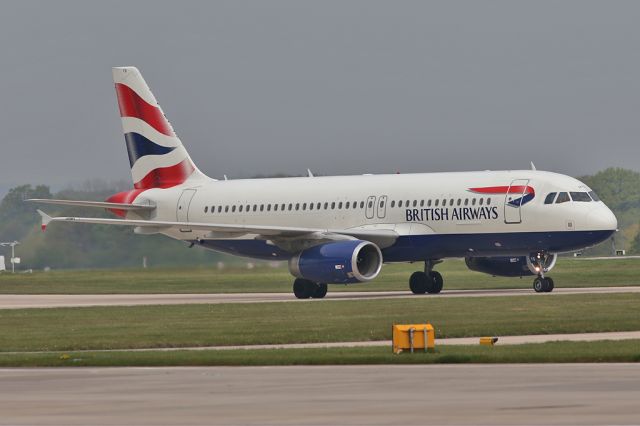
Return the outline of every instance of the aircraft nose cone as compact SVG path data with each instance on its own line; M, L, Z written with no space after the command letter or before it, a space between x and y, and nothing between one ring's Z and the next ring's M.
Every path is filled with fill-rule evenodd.
M617 219L613 212L609 208L605 207L603 208L599 208L590 212L587 217L587 222L589 226L592 230L610 230L614 231L617 230Z

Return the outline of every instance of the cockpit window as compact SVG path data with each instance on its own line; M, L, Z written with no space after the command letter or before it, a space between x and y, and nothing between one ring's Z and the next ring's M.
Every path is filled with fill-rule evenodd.
M548 194L545 199L544 204L552 204L555 198L557 193L556 192L552 192Z
M590 191L589 194L592 199L597 202L601 200L600 199L597 194L593 191Z
M556 202L556 204L567 202L571 201L567 192L560 192L555 202Z
M576 202L591 202L591 198L588 193L584 192L571 192L570 194L573 201Z

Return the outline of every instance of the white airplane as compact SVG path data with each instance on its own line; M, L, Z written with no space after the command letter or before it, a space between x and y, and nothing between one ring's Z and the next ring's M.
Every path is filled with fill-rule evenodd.
M308 177L267 179L221 180L209 178L196 167L138 70L133 67L112 68L131 169L134 189L113 195L104 202L39 199L40 203L105 208L121 218L51 217L39 210L43 231L50 222L68 222L132 226L137 234L162 234L203 248L259 259L287 260L290 272L295 276L293 291L297 298L323 298L329 285L372 281L377 277L384 262L424 262L424 270L413 273L409 281L410 290L415 294L440 293L444 279L433 267L447 257L464 257L469 269L499 276L535 275L533 287L536 292L552 292L555 282L545 274L555 266L558 253L580 250L604 241L617 230L617 218L589 187L570 176L534 170L316 177L309 171Z

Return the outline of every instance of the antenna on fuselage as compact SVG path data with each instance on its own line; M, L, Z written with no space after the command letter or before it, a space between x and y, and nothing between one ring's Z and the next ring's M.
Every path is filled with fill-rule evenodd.
M530 162L531 166L531 170L535 171L537 170L535 165L532 161Z
M229 180L228 179L227 175L225 173L223 176L225 181Z
M311 177L315 177L314 176L310 169L307 169L308 175L308 177L313 178Z

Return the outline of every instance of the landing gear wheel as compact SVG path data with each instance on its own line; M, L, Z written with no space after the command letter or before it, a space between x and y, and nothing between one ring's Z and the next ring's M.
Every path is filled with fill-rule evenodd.
M295 296L299 299L307 299L313 296L316 289L316 285L314 282L301 278L297 278L294 282L293 287L293 291Z
M546 285L545 279L541 277L538 277L534 279L533 284L533 288L535 292L540 293L545 291Z
M317 283L313 293L311 297L320 299L325 297L327 293L327 284L323 283Z
M554 280L549 277L541 278L543 277L538 277L534 280L533 285L533 287L535 291L539 293L544 292L549 292L553 291L554 287Z
M439 272L435 271L431 271L429 275L431 279L431 285L427 287L427 292L431 294L435 294L440 293L443 287L443 280L442 276Z
M431 281L427 275L427 274L421 271L417 271L412 274L409 281L409 285L412 293L417 294L425 294Z

